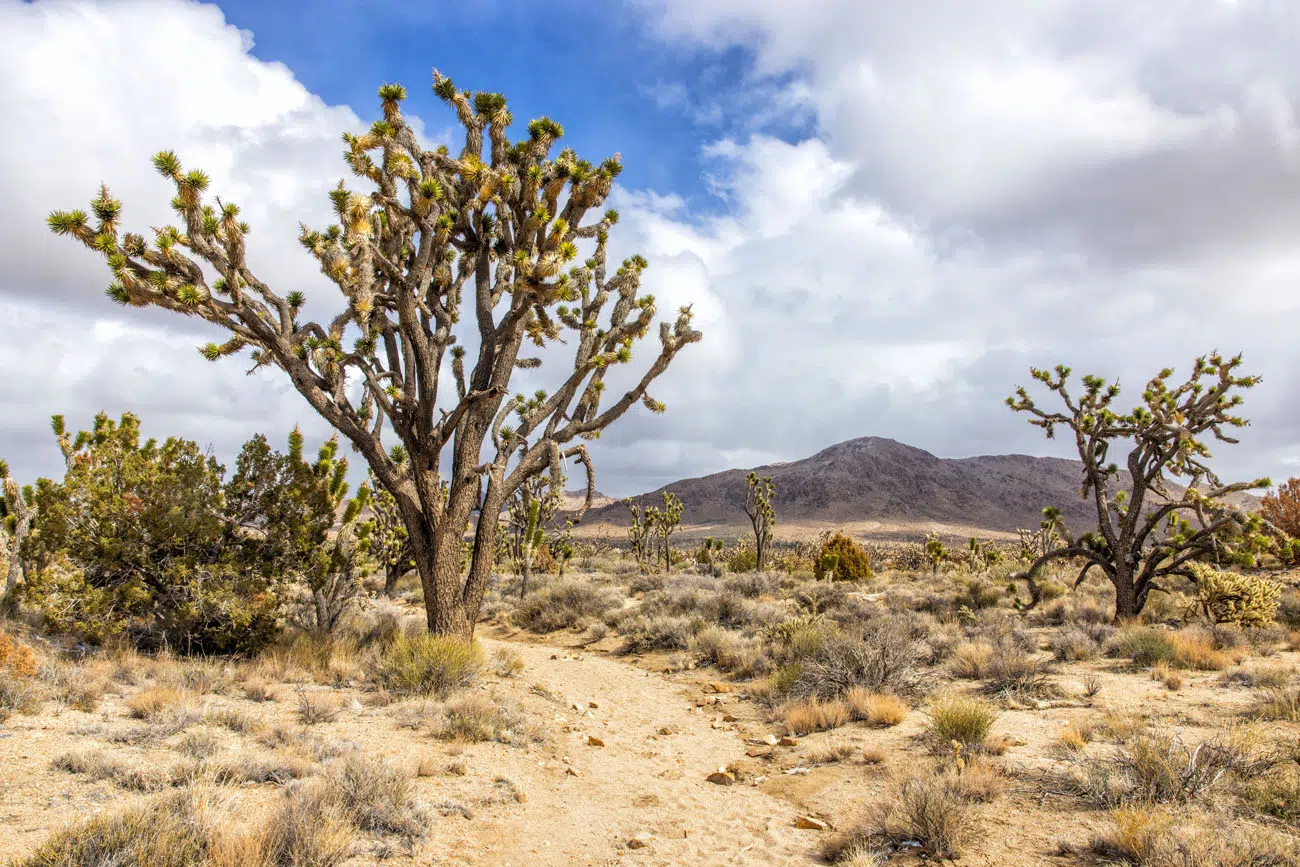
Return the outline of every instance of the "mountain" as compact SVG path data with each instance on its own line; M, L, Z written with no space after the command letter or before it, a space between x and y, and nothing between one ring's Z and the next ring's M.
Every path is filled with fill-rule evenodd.
M1082 463L1072 460L1014 455L945 459L891 439L866 437L838 443L802 460L754 468L761 476L771 476L775 485L778 526L855 527L888 535L916 535L929 530L965 535L978 531L1010 533L1019 528L1037 528L1043 506L1059 506L1069 527L1083 530L1096 521L1093 506L1080 498ZM748 470L734 469L699 478L681 480L633 499L640 504L661 504L663 491L672 491L683 501L683 525L712 530L749 526L743 508ZM591 511L583 524L626 526L629 510L619 501Z

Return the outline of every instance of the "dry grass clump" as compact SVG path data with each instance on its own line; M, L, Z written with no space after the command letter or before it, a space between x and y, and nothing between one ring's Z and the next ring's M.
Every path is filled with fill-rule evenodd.
M982 690L988 694L1003 698L1030 699L1060 696L1060 690L1050 678L1052 671L1051 663L1034 659L1018 649L1004 648L993 654L987 664L985 674L987 681Z
M1148 806L1129 806L1116 809L1110 815L1111 827L1094 839L1090 847L1100 856L1146 867L1284 867L1297 864L1294 840L1268 830L1238 822L1221 820L1209 828L1188 822L1187 816Z
M341 711L341 706L338 698L331 693L311 692L300 689L297 694L297 704L296 711L299 721L305 725L312 725L333 721Z
M1288 687L1280 686L1262 690L1256 697L1250 709L1250 714L1258 719L1277 721L1300 722L1300 684Z
M55 700L67 706L86 713L92 712L99 707L109 683L100 666L80 665L51 660L42 667L40 677L48 691Z
M781 714L785 727L790 734L801 735L838 728L849 722L852 717L852 712L847 704L839 700L822 701L816 698L808 698L789 704L782 709Z
M1152 667L1151 674L1152 679L1163 684L1169 690L1176 691L1182 688L1183 684L1182 676L1176 670L1172 669L1167 661L1161 660Z
M505 706L482 694L472 694L454 698L445 704L431 726L431 733L438 739L461 742L472 742L495 741L509 744L541 739L540 734L519 711Z
M525 664L519 653L509 648L502 647L497 649L493 656L493 670L499 677L508 678L518 677L525 669Z
M1230 653L1216 646L1214 634L1195 628L1188 628L1174 632L1150 626L1133 625L1124 628L1112 638L1107 647L1108 655L1131 658L1136 665L1146 667L1162 662L1176 668L1210 671L1227 669L1246 654L1245 646L1235 646Z
M0 669L0 722L4 721L14 712L29 715L40 713L44 703L38 685L33 678L14 674Z
M337 801L354 824L364 830L393 834L412 839L424 835L428 820L414 803L409 776L379 760L355 754L343 760L331 768L324 778L325 797Z
M1066 725L1058 735L1056 743L1064 752L1074 754L1081 753L1092 739L1095 732L1095 727L1092 723L1080 720L1076 720Z
M994 647L986 641L962 642L952 649L948 664L949 672L955 677L965 679L983 679L986 675L987 666L994 654Z
M980 752L984 750L993 726L999 715L998 711L990 704L978 698L954 694L935 698L928 708L929 719L928 732L933 746L940 751L948 751L954 742L969 752Z
M852 758L856 751L855 745L844 740L834 740L813 748L806 754L807 761L811 764L818 765L838 763Z
M861 686L855 686L845 693L843 700L851 710L853 719L868 722L869 724L887 727L897 725L905 719L909 710L907 704L895 696L872 692Z
M1142 803L1186 803L1203 797L1229 773L1260 773L1272 766L1273 759L1256 754L1257 735L1248 729L1235 729L1193 746L1186 744L1176 733L1160 732L1141 733L1126 741L1109 757L1086 758L1071 773L1070 782L1082 794L1101 806L1114 807Z
M512 621L519 626L538 633L549 633L564 629L581 628L623 604L619 594L611 588L599 587L585 582L566 580L537 589L519 602L511 616Z
M415 635L400 633L381 651L374 675L385 688L400 695L432 695L443 696L472 684L484 665L481 648L475 641L468 642L453 636L439 636L427 633Z
M169 785L169 779L156 769L138 768L100 750L89 751L72 751L64 753L54 759L51 765L54 769L84 775L95 781L105 780L125 789L142 792L152 792L161 790Z
M618 619L616 629L625 639L622 651L626 653L640 653L658 650L684 650L689 648L696 637L709 626L700 615L686 616L657 615L650 616L640 613Z
M250 701L261 703L279 701L279 692L264 679L260 677L252 677L245 681L242 686L245 698Z
M831 625L808 619L797 619L782 625L776 634L780 643L777 658L783 663L772 686L779 695L796 698L814 697L832 699L843 695L856 686L875 692L907 694L916 690L921 650L908 621L900 616L890 616L855 625L860 635L843 633Z
M0 671L16 677L35 677L38 668L36 655L33 650L4 631L0 629Z
M193 694L176 686L153 686L140 691L130 696L126 701L129 717L150 722L157 722L174 711L188 708L193 702Z
M213 817L213 794L211 789L196 787L167 795L123 811L102 813L86 821L70 825L52 835L29 855L15 863L16 867L96 867L104 865L149 865L153 867L191 867L213 863L210 853L212 841L216 834Z
M977 829L970 802L953 788L951 776L913 776L896 783L887 797L876 807L874 817L864 825L833 840L823 851L824 858L838 864L882 863L867 858L883 859L890 852L919 844L919 851L935 858L957 858L976 837Z

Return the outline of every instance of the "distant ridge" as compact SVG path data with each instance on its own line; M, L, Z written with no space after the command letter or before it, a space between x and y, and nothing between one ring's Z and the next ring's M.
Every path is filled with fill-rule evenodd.
M805 459L753 468L761 475L771 475L776 486L778 522L834 525L870 522L917 526L933 524L1001 532L1038 527L1043 506L1059 506L1069 527L1084 528L1096 521L1092 504L1081 499L1082 463L1072 460L1012 454L954 459L939 458L927 451L886 438L865 437L835 444ZM645 505L661 501L663 491L671 491L683 500L683 524L729 527L748 525L743 509L747 469L733 469L699 478L681 480L632 499ZM628 512L621 502L613 502L590 512L583 524L626 524Z

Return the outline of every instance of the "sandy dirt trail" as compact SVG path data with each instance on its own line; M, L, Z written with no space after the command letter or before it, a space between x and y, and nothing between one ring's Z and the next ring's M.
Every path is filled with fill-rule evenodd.
M526 682L542 684L565 701L553 704L551 750L559 761L551 767L518 768L529 800L499 821L498 834L476 827L472 839L482 848L465 863L585 865L621 864L690 865L810 864L823 835L794 828L795 807L741 781L728 787L707 781L708 774L744 756L747 743L732 726L712 727L719 708L696 708L699 693L621 661L586 653L580 660L566 650L511 641L483 639L487 652L506 645L524 658ZM649 844L632 849L627 844L639 835ZM603 748L587 744L592 736L603 741ZM565 755L578 776L568 774Z

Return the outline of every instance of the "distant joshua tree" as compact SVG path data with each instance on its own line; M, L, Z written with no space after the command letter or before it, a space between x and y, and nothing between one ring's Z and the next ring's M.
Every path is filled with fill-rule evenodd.
M378 485L393 497L407 531L414 564L422 583L429 631L470 637L494 562L500 522L478 519L467 559L461 542L472 515L497 516L524 483L543 472L559 478L568 459L585 466L588 508L594 493L594 470L583 440L596 437L639 401L656 413L665 409L647 390L684 347L701 339L688 306L659 328L660 349L641 375L602 408L609 371L632 361L633 345L648 333L657 312L653 296L638 294L645 260L635 255L608 274L606 246L618 212L597 214L622 167L618 154L595 166L568 149L550 156L563 128L547 117L532 121L521 141L506 137L513 118L501 93L461 91L435 69L432 87L464 128L464 145L457 156L444 146L426 151L401 113L406 88L387 83L378 90L383 116L362 135L344 134L345 160L364 188L352 191L341 182L330 194L337 222L322 231L302 227L300 242L343 295L335 315L316 323L301 317L306 299L300 291L279 292L256 276L246 256L247 226L234 203L204 197L210 182L204 171L185 171L175 152L157 153L153 166L175 186L180 225L157 228L152 239L120 229L121 204L102 186L90 209L50 213L49 227L103 255L114 278L106 293L118 304L159 307L204 320L227 332L227 340L200 349L212 361L249 349L255 367L279 367L309 404L363 455ZM567 346L573 358L558 371L553 391L510 397L514 370L542 367L542 358L522 355L525 340L542 349ZM408 459L396 462L383 439L387 427Z
M1263 544L1264 522L1224 502L1233 493L1269 487L1268 479L1224 485L1206 463L1210 455L1206 435L1224 443L1236 443L1226 432L1249 424L1232 412L1244 400L1238 392L1258 384L1258 376L1239 376L1240 356L1227 359L1217 353L1196 359L1190 378L1171 388L1172 369L1164 369L1146 384L1141 405L1124 414L1112 409L1121 387L1090 375L1082 378L1083 392L1077 399L1066 386L1071 370L1059 365L1054 372L1032 368L1032 377L1057 396L1065 409L1051 412L1039 408L1022 386L1006 402L1014 411L1030 413L1030 423L1042 428L1050 439L1059 426L1072 431L1083 467L1081 496L1092 499L1097 514L1097 529L1074 538L1057 516L1052 522L1061 544L1037 557L1026 570L1011 577L1029 581L1036 602L1033 580L1037 572L1052 561L1078 558L1084 561L1076 585L1094 568L1104 573L1116 590L1116 619L1131 618L1141 613L1152 590L1164 590L1159 579L1178 575L1196 583L1198 560L1250 561ZM1107 460L1113 446L1129 449L1123 466ZM1186 490L1178 497L1167 487L1171 477L1183 480Z
M775 522L775 511L772 503L775 493L775 487L771 477L760 477L754 472L749 472L746 481L746 491L745 510L750 519L755 537L756 555L756 569L761 572L764 568L767 550L772 538L772 527Z

